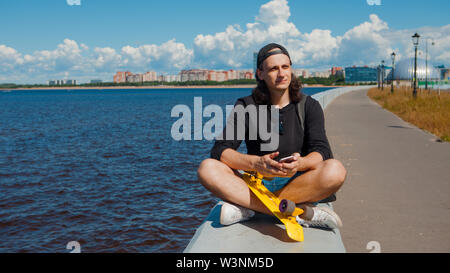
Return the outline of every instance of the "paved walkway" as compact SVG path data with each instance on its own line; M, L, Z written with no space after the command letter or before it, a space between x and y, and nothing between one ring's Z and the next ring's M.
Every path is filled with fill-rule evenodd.
M336 159L340 160L347 168L348 173L346 182L337 195L338 200L334 204L334 208L343 219L344 225L341 231L344 244L348 252L370 252L365 248L370 241L380 242L381 252L450 252L450 143L436 142L436 137L415 127L382 108L368 98L365 91L355 91L340 96L325 109L327 134Z

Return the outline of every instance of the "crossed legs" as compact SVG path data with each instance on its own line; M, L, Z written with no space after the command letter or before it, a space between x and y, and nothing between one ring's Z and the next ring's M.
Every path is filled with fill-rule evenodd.
M305 173L296 178L283 188L273 194L282 199L288 199L294 201L296 204L317 202L329 196L337 191L345 181L346 171L343 165L338 161L334 159L330 159L321 162ZM216 196L221 199L255 211L271 215L271 213L264 205L251 191L247 186L238 173L220 161L213 159L206 159L200 165L198 169L198 177L202 185Z

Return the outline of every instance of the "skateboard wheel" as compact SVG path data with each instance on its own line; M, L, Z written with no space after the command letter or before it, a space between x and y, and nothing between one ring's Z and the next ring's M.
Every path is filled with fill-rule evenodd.
M292 214L294 211L296 207L296 204L292 201L286 199L282 199L279 205L279 209L281 213L290 214Z

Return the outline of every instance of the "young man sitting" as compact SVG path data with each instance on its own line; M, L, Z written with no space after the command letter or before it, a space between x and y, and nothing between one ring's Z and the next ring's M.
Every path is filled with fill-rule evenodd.
M243 139L226 139L228 126L225 127L221 140L216 139L215 143L211 151L211 158L203 161L200 165L198 171L198 177L202 185L218 197L226 201L222 207L220 220L222 225L228 225L249 219L254 215L254 211L272 215L262 202L253 194L241 177L239 170L258 172L264 176L264 185L277 196L281 199L292 200L305 211L298 220L303 226L317 226L329 228L337 228L343 226L340 218L333 210L320 206L315 206L319 202L330 202L335 200L335 193L343 184L346 177L346 171L343 165L333 157L325 131L323 110L318 102L312 98L301 93L301 84L292 73L292 63L288 52L283 46L276 44L268 44L259 51L258 55L256 76L258 84L250 96L238 99L234 107L241 105L245 107L249 104L273 106L279 109L279 128L278 132L279 142L277 149L270 151L262 151L261 144L267 143L259 136L254 140L248 139L249 117L245 117L246 135L245 139L248 154L243 154L237 151ZM306 99L304 103L304 125L299 117L297 105L304 95ZM279 159L290 156L294 156L288 161L280 163ZM235 127L239 122L234 122ZM233 128L235 133L237 128Z

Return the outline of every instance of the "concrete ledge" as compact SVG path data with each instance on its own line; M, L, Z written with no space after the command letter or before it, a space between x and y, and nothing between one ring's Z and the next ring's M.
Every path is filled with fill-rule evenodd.
M333 230L313 228L304 228L305 242L299 242L294 241L288 237L284 226L277 218L257 213L251 220L228 226L223 226L219 223L220 213L222 202L219 202L213 209L205 221L196 232L194 236L187 247L184 251L186 253L285 253L313 253L326 252L328 253L345 252L345 248L342 242L339 230ZM319 204L322 206L327 206L332 207L328 204Z
M328 253L345 252L345 248L341 238L339 230L332 230L313 228L304 228L304 234L305 238L304 242L297 242L290 239L286 234L284 225L274 216L269 216L257 213L251 220L244 222L228 226L222 226L219 221L222 202L219 202L211 211L207 218L197 230L190 242L184 251L186 253L250 253L317 253L324 252ZM318 100L324 109L337 97L348 92L360 90L366 90L374 86L357 86L353 87L346 87L333 89L313 95L314 99ZM321 206L327 206L332 209L332 205L328 203L318 205Z
M377 86L370 85L372 86L358 86L344 87L332 89L312 95L311 97L317 100L321 105L324 110L333 100L339 96L348 92L360 90L367 90L371 88Z

